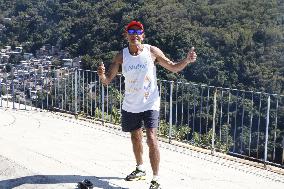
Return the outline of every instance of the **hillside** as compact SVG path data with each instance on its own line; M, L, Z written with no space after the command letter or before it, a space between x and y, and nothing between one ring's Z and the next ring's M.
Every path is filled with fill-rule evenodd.
M146 42L161 48L171 59L176 60L183 58L191 46L195 46L199 57L197 62L187 68L180 74L172 74L160 68L159 73L160 78L175 80L185 80L219 86L230 87L248 90L253 90L284 94L284 4L283 0L164 0L87 0L83 1L73 0L13 0L9 1L0 0L0 24L6 27L0 31L0 47L7 45L16 45L23 44L26 52L33 52L45 44L60 45L62 49L67 49L72 56L84 56L85 63L84 68L95 69L98 62L103 61L108 64L116 52L127 45L122 36L123 28L130 20L135 19L142 21L145 26ZM12 18L9 22L6 18Z

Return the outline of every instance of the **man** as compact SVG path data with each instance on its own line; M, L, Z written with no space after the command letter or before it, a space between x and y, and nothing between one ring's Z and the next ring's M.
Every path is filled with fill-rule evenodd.
M169 70L176 73L182 70L190 63L195 62L197 57L193 47L187 55L187 57L178 63L175 63L168 59L159 48L146 44L142 44L145 36L143 24L137 21L132 21L125 27L125 36L128 42L128 46L121 51L115 56L106 75L105 72L105 68L103 64L98 67L98 74L103 84L108 85L117 74L120 66L122 66L122 73L125 78L125 93L122 108L122 130L125 132L130 132L133 150L136 161L136 169L130 174L126 178L127 181L145 179L146 172L143 164L142 127L142 122L144 122L144 126L146 130L147 142L149 149L149 157L153 173L153 177L151 182L150 189L160 189L160 184L158 178L160 158L160 155L157 138L157 131L159 116L160 102L159 89L158 91L156 72L156 65L160 65Z

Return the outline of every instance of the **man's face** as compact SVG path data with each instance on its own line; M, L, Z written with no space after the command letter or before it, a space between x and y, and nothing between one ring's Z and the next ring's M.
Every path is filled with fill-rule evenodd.
M138 45L141 44L144 39L144 32L140 27L136 26L131 26L126 32L126 36L129 43L134 45Z

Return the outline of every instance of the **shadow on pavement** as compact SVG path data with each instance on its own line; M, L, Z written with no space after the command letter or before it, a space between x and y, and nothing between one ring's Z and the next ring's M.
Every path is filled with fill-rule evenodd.
M109 181L104 181L105 178L107 180L112 179L121 180L125 178L113 177L102 177L90 176L70 175L34 175L32 176L28 176L5 180L0 181L0 188L3 189L12 189L21 185L28 184L63 184L74 183L74 188L76 188L77 183L85 179L87 179L91 181L94 185L94 187L98 188L107 189L129 189L127 188L123 188L114 184L107 182Z

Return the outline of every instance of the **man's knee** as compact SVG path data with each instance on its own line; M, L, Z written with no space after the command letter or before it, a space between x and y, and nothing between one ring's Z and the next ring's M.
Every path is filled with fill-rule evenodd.
M147 143L150 149L151 148L157 148L158 145L156 133L154 132L148 132L147 135Z
M131 132L131 140L134 142L142 142L142 138L143 138L142 134L142 130L141 132L139 128L138 130Z

